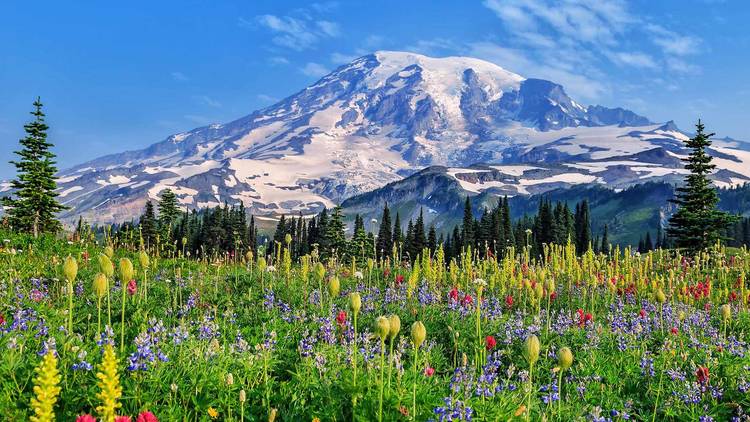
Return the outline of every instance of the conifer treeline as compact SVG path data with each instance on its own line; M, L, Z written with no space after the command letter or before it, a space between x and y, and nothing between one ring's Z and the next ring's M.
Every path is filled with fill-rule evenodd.
M138 223L127 223L112 228L112 234L115 239L130 244L141 243L144 248L151 250L157 249L162 252L195 256L217 253L243 254L249 250L257 251L258 234L254 217L248 215L243 205L231 206L227 204L202 210L180 211L175 194L168 189L162 192L158 204L158 216L152 202L148 200ZM78 229L82 228L81 222Z
M463 220L452 229L439 232L434 225L426 226L423 210L404 225L399 214L393 216L387 204L383 208L380 220L371 221L377 232L367 231L362 217L356 214L352 230L347 231L341 207L325 209L316 216L281 216L271 239L260 239L254 217L248 216L243 205L232 206L228 205L197 211L180 211L174 192L164 190L156 207L149 200L137 224L129 223L115 228L113 235L128 243L134 244L140 241L145 248L201 256L218 253L243 254L250 249L257 254L259 245L266 244L261 253L277 255L280 247L289 247L293 259L316 252L323 260L336 255L340 259L356 258L361 261L368 258L407 260L414 260L426 250L434 252L441 246L447 260L458 256L469 248L483 256L503 257L509 247L519 250L528 245L533 255L541 256L545 244L574 244L580 254L592 248L594 252L610 253L609 226L604 225L602 232L593 234L591 230L589 203L585 200L579 202L572 211L566 202L553 202L545 197L540 201L535 216L525 215L516 221L512 221L508 198L501 198L493 209L483 209L478 219L468 197L465 202ZM672 244L665 231L658 227L654 237L647 231L641 237L637 250L643 253L656 248L670 248ZM730 246L750 245L750 219L745 218L732 225L727 234Z

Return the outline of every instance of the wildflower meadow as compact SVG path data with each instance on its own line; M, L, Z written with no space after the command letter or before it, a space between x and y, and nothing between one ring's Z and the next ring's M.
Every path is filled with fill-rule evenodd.
M293 262L288 251L291 240L274 254L226 254L192 260L179 252L161 255L131 245L9 236L0 254L0 406L4 420L154 421L189 420L287 420L292 421L405 420L595 420L747 420L750 375L746 275L750 269L750 252L717 247L692 257L663 249L641 254L615 248L607 253L577 255L573 245L547 245L539 256L511 248L500 258L468 249L458 258L446 263L442 249L424 253L412 263L399 259L398 251L384 259L320 260L315 251Z

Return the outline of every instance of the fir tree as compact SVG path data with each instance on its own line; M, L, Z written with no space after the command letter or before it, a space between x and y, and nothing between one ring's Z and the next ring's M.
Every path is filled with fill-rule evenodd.
M717 167L711 163L712 157L706 153L706 148L711 145L710 137L715 134L706 134L704 125L699 120L696 126L696 134L685 143L691 151L687 157L682 160L686 162L685 168L690 172L685 178L685 185L676 188L676 197L670 201L677 205L678 209L671 218L667 229L668 235L674 239L675 246L694 252L707 248L721 239L722 235L733 221L733 217L728 214L717 209L718 195L707 176Z
M605 223L601 240L601 246L600 248L602 253L609 254L610 242L609 244L608 233L608 225L606 224Z
M427 239L427 247L433 252L437 250L438 243L436 230L434 225L433 223L430 227Z
M387 202L384 206L380 222L380 225L376 242L376 248L378 256L381 259L390 255L393 243L393 237L391 224L390 211Z
M157 223L153 203L149 200L146 203L144 213L141 217L139 223L142 238L146 248L156 245Z
M474 232L474 219L470 199L467 195L465 202L462 229L462 240L464 246L474 245L475 241Z
M398 247L402 247L403 241L404 240L402 231L401 226L400 214L397 212L394 223L393 228L392 243Z
M33 103L35 110L30 113L34 116L34 120L23 127L27 135L19 141L22 148L14 153L21 158L17 161L9 161L17 168L17 177L9 183L14 192L15 198L5 197L1 200L5 207L10 224L15 230L32 233L35 238L42 233L53 233L59 231L62 227L55 214L68 208L57 202L55 174L57 173L55 154L49 150L54 145L47 140L47 130L49 129L44 120L45 115L42 111L42 104L39 98Z
M425 232L425 228L423 214L423 210L424 209L420 208L420 212L415 224L413 228L412 251L413 252L412 257L415 258L422 253L423 249L427 246L427 241Z

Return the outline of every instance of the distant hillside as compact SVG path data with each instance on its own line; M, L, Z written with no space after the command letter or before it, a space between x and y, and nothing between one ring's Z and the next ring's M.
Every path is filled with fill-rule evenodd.
M674 185L663 182L648 182L620 190L615 190L596 184L576 185L550 190L542 194L513 196L509 200L513 219L518 219L525 214L532 215L536 214L540 199L544 197L556 202L566 202L572 208L579 202L585 199L590 202L592 231L595 236L602 234L604 225L608 224L610 240L614 243L625 244L636 244L643 233L650 229L654 235L660 223L664 227L675 208L669 201L674 195ZM460 223L463 213L465 198L469 196L476 217L480 216L484 208L492 208L500 196L486 191L476 194L463 189L461 181L451 175L447 168L435 165L400 181L394 182L374 191L353 197L343 202L344 214L351 220L356 213L363 216L370 230L375 230L382 208L387 202L393 213L398 212L405 227L409 219L415 219L422 208L427 226L434 224L438 231L447 232ZM737 214L750 215L750 183L740 187L719 190L721 209Z

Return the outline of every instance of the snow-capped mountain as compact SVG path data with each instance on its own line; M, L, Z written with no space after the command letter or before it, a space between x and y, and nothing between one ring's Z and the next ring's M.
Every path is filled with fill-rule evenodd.
M254 214L312 213L357 194L370 191L432 165L455 167L449 171L470 193L490 189L512 195L538 192L564 184L601 183L623 186L651 179L679 175L683 168L678 158L686 153L681 142L687 137L672 124L656 124L626 109L581 105L570 98L560 85L545 80L527 79L483 60L461 57L433 58L404 52L377 52L340 67L311 86L271 106L226 124L215 124L171 136L144 149L105 156L61 172L58 182L61 202L73 208L62 217L69 219L79 215L92 222L124 221L139 215L147 198L156 199L162 190L170 187L186 207L203 207L242 201ZM733 141L717 141L712 151L721 170L715 177L723 184L739 184L750 179L750 154ZM461 170L476 163L486 163L486 169Z

